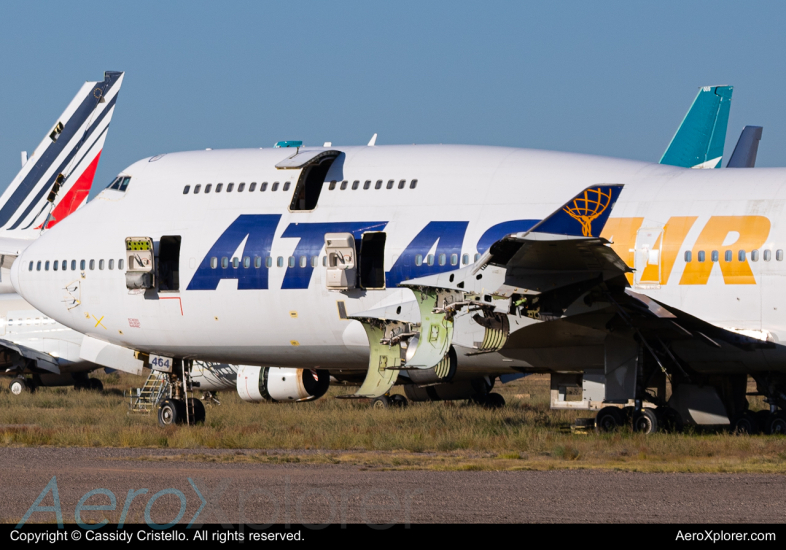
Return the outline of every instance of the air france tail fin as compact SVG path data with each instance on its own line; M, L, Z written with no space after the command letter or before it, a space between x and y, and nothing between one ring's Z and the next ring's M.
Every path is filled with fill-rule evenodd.
M698 94L659 163L690 168L713 168L720 167L723 154L733 88L732 86L708 86L700 89Z
M107 71L103 81L85 83L32 154L27 158L22 168L0 198L0 234L5 238L34 239L43 227L50 228L81 206L87 199L103 147L124 73Z
M727 164L726 168L751 168L755 166L759 142L761 139L763 127L758 126L745 126L742 131L734 150Z

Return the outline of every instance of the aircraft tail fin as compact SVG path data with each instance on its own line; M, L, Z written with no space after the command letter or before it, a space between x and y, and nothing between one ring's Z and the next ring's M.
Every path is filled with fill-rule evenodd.
M600 235L623 188L623 184L603 184L595 186L588 187L553 213L530 229L526 234L540 233L564 235L570 237L596 237Z
M761 139L763 127L758 126L745 126L742 131L734 150L727 164L726 168L751 168L755 166L759 143Z
M732 86L707 86L701 88L693 103L661 159L659 163L690 168L715 168L720 166L723 154L733 88Z
M0 227L3 231L4 236L30 239L35 237L43 227L49 228L84 204L89 193L113 113L118 92L122 84L124 73L107 71L103 81L86 82L31 155L22 155L24 165L0 198Z

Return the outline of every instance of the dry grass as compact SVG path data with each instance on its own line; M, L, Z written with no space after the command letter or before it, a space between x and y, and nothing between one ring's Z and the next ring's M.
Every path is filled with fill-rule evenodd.
M500 470L586 468L673 472L753 472L786 473L786 438L769 436L736 436L725 433L701 433L640 435L628 431L612 434L571 435L569 425L578 416L590 416L586 413L548 410L548 378L532 376L499 388L509 405L496 412L460 403L415 403L404 409L370 410L366 402L335 400L332 396L349 390L335 387L328 396L315 402L296 405L243 403L232 391L221 395L222 406L208 407L204 426L159 428L155 415L145 416L128 415L121 389L140 385L144 380L126 375L102 375L107 390L100 394L64 388L43 388L31 395L12 396L4 383L0 395L0 446L99 446L149 448L212 449L245 449L239 453L188 455L187 460L319 462L356 465L362 468L460 470Z

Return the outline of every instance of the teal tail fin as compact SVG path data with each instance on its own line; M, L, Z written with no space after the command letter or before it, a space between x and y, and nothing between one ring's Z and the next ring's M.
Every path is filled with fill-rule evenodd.
M720 167L723 153L733 89L733 86L708 86L701 89L661 159L659 163L690 168L713 168Z

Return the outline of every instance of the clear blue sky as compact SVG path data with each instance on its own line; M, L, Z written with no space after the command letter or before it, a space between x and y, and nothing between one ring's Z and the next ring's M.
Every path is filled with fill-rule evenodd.
M102 80L104 70L127 71L94 187L103 187L117 172L142 157L165 152L203 148L268 147L278 140L299 139L308 144L365 144L373 133L379 133L378 144L421 143L469 143L552 149L658 161L701 85L728 84L735 85L724 162L744 124L764 125L758 166L786 166L786 110L780 96L786 91L785 2L464 2L460 1L332 2L126 2L4 2L0 7L0 189L5 187L19 169L19 151L32 151L84 80Z

